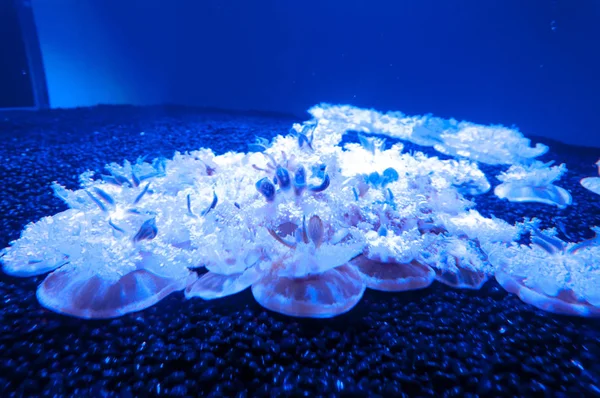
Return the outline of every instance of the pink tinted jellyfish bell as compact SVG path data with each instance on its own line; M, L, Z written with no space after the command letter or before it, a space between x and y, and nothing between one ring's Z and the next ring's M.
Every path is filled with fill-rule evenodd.
M274 231L270 231L274 238L288 248L281 256L272 262L269 272L261 279L252 285L252 293L259 304L266 308L283 314L300 317L328 318L347 312L359 302L365 290L365 285L360 273L352 266L347 263L362 251L362 244L353 242L334 245L323 242L325 234L322 220L316 215L310 218L308 225L299 226L294 230L295 241L289 241L279 235Z
M516 295L523 301L545 311L560 314L593 317L600 316L600 266L597 260L600 255L600 228L595 227L596 237L576 244L564 242L549 234L540 231L534 228L531 246L513 244L509 249L501 248L489 257L496 267L495 278L505 290Z
M10 247L3 259L5 269L12 270L17 263L14 259L24 255L39 268L34 270L37 274L56 269L46 277L37 290L37 298L41 305L53 311L77 317L91 319L116 317L152 306L172 292L183 289L189 272L188 268L193 262L190 250L179 247L188 237L182 222L185 208L177 199L148 194L148 186L137 183L119 184L94 181L85 190L71 191L55 186L55 192L73 208L50 218L41 220L30 227L30 232L26 233ZM39 262L36 252L29 249L33 242L41 248L43 261Z
M56 312L88 319L111 318L148 308L171 293L184 288L189 272L186 266L190 263L189 252L158 241L152 241L156 233L143 225L133 240L98 237L88 237L79 247L78 256L71 256L70 262L47 276L38 288L37 297L41 305Z
M382 227L378 232L372 231L366 234L367 246L363 254L355 258L351 262L362 275L367 287L376 290L392 292L397 292L426 288L433 282L435 274L432 268L417 261L417 254L423 246L423 241L422 237L417 229L397 234Z
M37 291L37 297L41 305L56 312L82 318L95 319L111 318L145 309L155 304L169 294L184 288L186 276L182 274L178 277L160 270L161 264L156 264L156 270L148 266L148 262L153 262L157 259L145 258L131 265L131 270L124 274L116 273L110 268L101 273L85 268L79 268L77 264L70 264L52 273L42 282Z

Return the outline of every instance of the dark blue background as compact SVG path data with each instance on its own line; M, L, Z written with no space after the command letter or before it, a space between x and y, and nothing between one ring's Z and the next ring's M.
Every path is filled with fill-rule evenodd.
M29 108L35 106L35 101L32 89L32 84L29 76L30 70L28 63L25 45L20 27L17 9L12 2L5 0L0 0L0 109L13 108Z
M51 103L58 107L99 102L152 103L167 102L233 108L291 112L305 117L304 110L319 102L345 103L382 110L400 110L409 114L427 113L484 123L516 124L525 134L542 135L568 142L600 146L600 132L597 121L600 108L600 2L596 0L346 0L342 1L310 0L234 0L168 1L150 0L102 1L34 0L49 81ZM69 18L81 25L69 27Z

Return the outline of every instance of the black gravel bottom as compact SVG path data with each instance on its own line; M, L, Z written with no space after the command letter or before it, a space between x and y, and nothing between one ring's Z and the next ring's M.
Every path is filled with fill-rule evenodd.
M558 316L542 312L503 291L495 281L490 281L478 292L455 290L437 283L422 291L394 294L367 291L362 301L349 313L330 320L295 319L268 312L255 303L249 291L217 301L185 300L181 293L174 294L148 310L107 321L85 321L55 314L38 306L34 290L42 278L16 279L0 273L0 396L215 396L436 396L600 396L600 320ZM174 152L210 147L219 153L229 150L243 151L255 135L269 137L287 132L295 118L278 115L221 112L177 107L99 107L82 109L0 114L0 248L17 238L26 223L66 209L48 187L53 180L76 189L78 174L88 169L100 171L105 164L146 155L171 157ZM557 226L574 240L590 236L589 225L600 225L600 199L579 186L579 179L596 173L591 166L600 156L600 149L576 148L551 142L552 151L542 159L566 162L570 171L559 184L572 192L576 204L562 211L545 205L514 204L498 200L491 193L475 198L483 215L493 214L512 222L536 215L545 227ZM497 175L498 167L482 167L485 171Z

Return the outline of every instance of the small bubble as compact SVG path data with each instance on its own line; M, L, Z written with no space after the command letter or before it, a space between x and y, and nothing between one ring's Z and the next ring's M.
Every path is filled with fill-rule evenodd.
M551 30L554 31L556 31L557 27L556 21L554 20L552 20L550 26L551 26Z

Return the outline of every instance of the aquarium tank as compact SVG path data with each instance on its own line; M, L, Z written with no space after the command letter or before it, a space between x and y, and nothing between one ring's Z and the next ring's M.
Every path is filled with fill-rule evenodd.
M327 0L282 1L200 0L3 0L0 9L0 397L303 397L600 397L600 78L600 2L593 0Z

